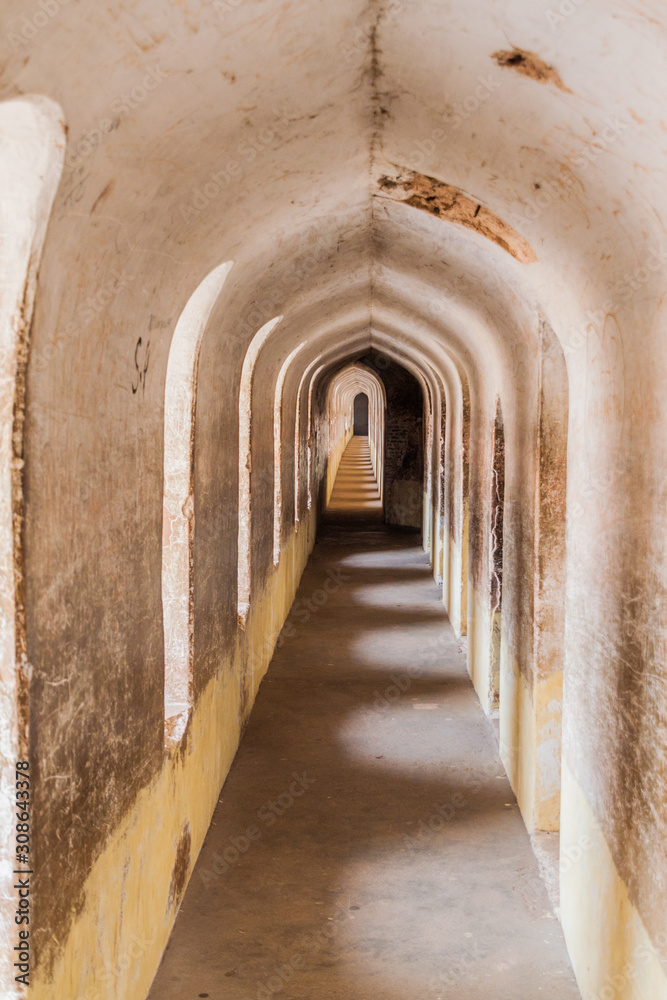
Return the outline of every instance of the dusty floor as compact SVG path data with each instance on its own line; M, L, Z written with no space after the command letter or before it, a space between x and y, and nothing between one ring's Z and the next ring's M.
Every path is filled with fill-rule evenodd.
M151 994L151 1000L264 1000L275 995L290 1000L445 1000L574 1000L578 997L559 925L552 912L527 835L500 762L490 724L482 713L417 535L396 534L380 527L324 526L289 618L296 633L276 652L222 795Z

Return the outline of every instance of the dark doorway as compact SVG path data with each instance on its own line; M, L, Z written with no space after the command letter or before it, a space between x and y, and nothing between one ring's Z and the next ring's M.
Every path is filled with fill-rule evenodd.
M372 368L383 383L386 395L384 463L383 472L383 498L386 524L421 530L423 521L423 503L425 459L424 454L424 399L421 386L415 377L401 365L380 353L373 352L360 360Z
M358 393L354 400L354 435L359 435L368 436L368 409L369 405L368 400L368 396L364 393Z

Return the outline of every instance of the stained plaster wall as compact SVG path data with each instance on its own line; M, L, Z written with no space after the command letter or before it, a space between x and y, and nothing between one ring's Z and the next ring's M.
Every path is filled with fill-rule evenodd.
M263 321L285 314L275 368L306 337L303 368L323 352L397 347L439 372L447 398L443 575L452 622L463 633L471 616L466 558L483 556L483 538L467 541L465 469L470 467L470 508L488 493L481 472L472 472L473 447L489 455L490 398L501 397L506 431L507 508L500 706L506 732L530 766L513 775L529 825L538 793L530 762L551 736L549 683L536 697L535 637L552 627L539 608L562 570L540 576L541 556L553 544L541 533L539 388L541 317L547 317L564 353L568 380L563 729L562 848L593 844L563 878L563 925L581 988L597 993L628 966L615 987L619 1000L653 1000L667 995L665 970L667 791L665 763L665 407L662 78L664 17L660 5L583 5L551 22L535 4L355 4L231 5L222 19L211 4L68 4L38 19L17 0L7 0L0 98L44 94L62 107L71 146L43 248L32 328L24 446L26 613L37 825L36 933L42 965L36 989L49 997L49 967L72 997L126 955L129 936L159 911L165 925L113 987L132 1000L144 995L196 850L262 667L249 664L275 628L291 588L282 582L271 612L271 581L295 579L313 534L304 523L273 577L264 543L254 552L256 605L243 636L235 631L234 389L246 346ZM199 686L186 755L165 761L162 741L160 575L162 397L170 335L185 303L204 276L225 260L234 260L233 282L202 346L203 395L198 399L196 526L211 550L195 552L195 615L195 687ZM326 426L313 427L313 497L320 497L326 462ZM263 396L255 432L272 435L268 410L275 386L257 371ZM416 175L420 194L387 188L380 178ZM479 691L488 691L485 655L469 663ZM155 890L132 896L141 863ZM463 431L469 397L470 451ZM260 517L257 539L271 535Z

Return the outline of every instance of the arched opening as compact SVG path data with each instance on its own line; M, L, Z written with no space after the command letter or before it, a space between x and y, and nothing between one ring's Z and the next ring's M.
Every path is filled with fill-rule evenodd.
M201 342L211 311L233 264L229 262L219 266L204 279L187 303L176 325L170 347L165 383L164 404L164 500L162 546L162 599L165 661L164 692L165 739L167 743L177 742L184 733L192 701L192 671L194 612L192 570L194 535L194 455L197 380Z
M243 362L239 393L239 466L237 604L239 624L245 623L250 609L251 589L251 512L252 508L251 493L252 459L251 435L252 391L254 370L260 350L270 335L282 318L278 316L265 323L254 336L248 348Z
M327 431L326 500L328 516L356 517L360 515L373 520L381 519L383 510L383 485L386 395L383 383L375 371L363 360L345 365L331 375L327 393ZM365 397L366 434L356 436L354 431L356 402L361 394Z
M307 411L307 432L306 439L307 455L306 468L307 490L307 510L310 511L313 505L313 474L314 470L313 459L313 392L318 376L325 366L321 364L313 374L308 388Z
M319 363L321 355L320 355L304 370L299 383L296 400L295 428L294 483L294 505L295 527L299 525L301 521L304 487L306 494L306 504L309 510L310 500L309 485L310 481L309 468L309 445L308 436L310 432L310 426L309 422L310 414L309 402L310 398L310 384L306 381L312 370ZM304 406L308 407L308 421L306 425L306 450L305 461L302 445L303 417ZM304 385L307 386L307 400L304 399Z
M24 807L31 812L36 792L33 761L29 759L31 670L27 648L24 549L24 428L26 412L26 377L31 362L39 372L47 370L54 349L31 356L29 340L38 274L43 245L63 165L66 131L60 107L48 98L29 95L0 103L0 263L1 283L0 306L0 786L4 792L0 813L0 940L4 948L3 962L12 963L12 947L18 940L17 911L16 869L32 869L32 855L20 845L29 839L21 832L30 825L18 826ZM14 978L19 969L1 973L10 997L24 993Z
M100 986L126 1000L145 1000L191 875L216 887L186 906L153 996L167 1000L188 982L195 995L298 993L308 996L525 996L537 982L545 996L574 1000L565 940L584 996L667 998L666 554L667 376L663 163L661 4L553 3L547 13L528 2L297 4L144 4L138 21L125 3L96 4L95 31L86 28L83 5L40 0L38 13L9 0L5 95L52 91L68 112L70 154L60 182L60 111L37 97L0 105L0 406L2 559L0 764L29 752L35 774L35 996L93 996ZM561 852L561 904L545 895L521 820L536 842ZM375 514L336 524L331 509L357 478ZM235 264L213 313L200 279L233 257ZM302 961L301 942L313 930L319 959ZM9 844L13 817L6 804L0 834ZM11 856L3 855L3 905Z
M446 401L444 391L441 385L440 422L438 443L439 447L438 460L438 498L437 502L438 544L436 563L436 578L438 583L444 587L445 554L446 548L445 540L447 527L446 516L446 501L447 493L446 470L447 457L446 442L447 424Z
M286 376L292 363L305 345L301 344L290 353L281 366L276 384L274 400L274 420L273 424L274 436L274 467L273 471L274 481L274 519L273 542L273 564L277 565L280 558L283 508L282 473L281 456L282 452L283 414L283 391ZM294 439L298 442L299 429L297 420ZM297 501L298 491L295 488L295 513Z
M369 406L368 397L365 392L359 392L354 399L354 415L353 420L354 434L358 436L368 436L369 428Z

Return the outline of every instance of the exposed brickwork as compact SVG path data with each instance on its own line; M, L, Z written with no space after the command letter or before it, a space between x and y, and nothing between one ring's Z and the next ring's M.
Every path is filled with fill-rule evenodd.
M423 397L421 388L416 378L404 368L383 355L374 352L362 360L377 372L385 387L387 406L385 417L385 446L384 491L385 520L388 524L421 528L424 472L424 442Z

